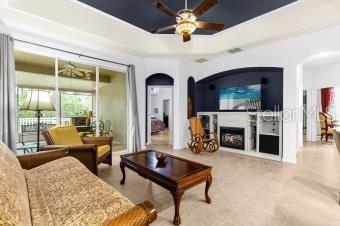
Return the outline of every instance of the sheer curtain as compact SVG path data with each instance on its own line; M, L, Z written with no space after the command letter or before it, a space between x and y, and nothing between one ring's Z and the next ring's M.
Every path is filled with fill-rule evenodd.
M129 65L128 68L128 81L129 97L131 105L130 108L130 118L131 116L130 124L130 128L127 129L131 129L129 135L130 133L130 139L128 147L129 151L136 152L140 151L141 149L140 130L139 126L138 107L138 103L136 89L135 69L135 65Z
M16 152L16 95L15 90L16 86L15 73L14 44L13 38L8 35L4 34L0 34L0 139L14 152Z

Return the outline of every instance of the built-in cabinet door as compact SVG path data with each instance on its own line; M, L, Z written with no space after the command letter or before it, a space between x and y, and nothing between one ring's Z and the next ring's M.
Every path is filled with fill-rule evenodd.
M259 137L259 152L262 153L270 154L275 155L279 155L280 153L280 140L279 136L267 135L260 134Z

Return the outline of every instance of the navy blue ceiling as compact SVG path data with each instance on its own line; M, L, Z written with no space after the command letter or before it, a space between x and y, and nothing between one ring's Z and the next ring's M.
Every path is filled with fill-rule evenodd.
M82 2L129 23L148 31L158 28L175 24L175 20L159 10L152 4L155 0L79 0ZM206 12L203 16L198 19L201 21L222 23L225 25L224 29L229 28L279 8L296 1L297 0L220 0L219 3ZM176 12L184 8L184 0L163 0L163 2ZM188 8L192 9L203 0L188 0ZM199 29L194 33L199 34L213 34L213 31L203 29ZM170 30L164 33L174 34L174 30Z

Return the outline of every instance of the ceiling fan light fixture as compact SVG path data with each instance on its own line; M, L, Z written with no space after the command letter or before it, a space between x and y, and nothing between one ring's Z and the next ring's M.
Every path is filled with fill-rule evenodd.
M194 15L192 10L190 9L185 9L178 12L179 17L176 18L177 23L176 28L176 32L177 34L186 35L190 35L195 31L197 27L197 23L195 22L196 18Z
M86 72L85 75L85 79L87 80L91 80L91 73L90 72Z
M180 10L177 14L179 15L179 17L176 17L177 24L178 23L183 20L187 20L196 21L197 18L196 17L193 13L194 12L190 9L182 9L184 10Z
M196 29L197 28L197 24L193 21L189 20L183 20L179 22L176 27L176 33L179 34L183 35L185 34L189 35L193 33Z
M218 3L218 0L204 0L197 6L196 6L194 10L188 8L187 0L185 0L185 8L177 13L171 9L160 0L157 0L154 4L158 9L162 11L166 14L173 18L175 18L177 23L169 26L156 29L150 32L155 33L161 33L171 29L175 29L175 34L182 35L183 37L183 42L191 41L191 34L194 33L197 28L202 29L207 29L215 31L219 31L223 30L224 25L222 24L207 22L199 21L195 21L199 18L208 10L212 7Z

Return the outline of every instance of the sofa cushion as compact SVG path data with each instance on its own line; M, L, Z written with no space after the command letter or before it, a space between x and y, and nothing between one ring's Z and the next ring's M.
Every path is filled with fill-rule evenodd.
M73 157L66 157L48 163L30 170L26 172L27 182L28 187L32 217L32 221L34 225L100 225L108 218L113 218L127 211L133 207L132 203L120 193L87 170L86 167Z
M31 221L27 188L26 183L25 174L18 160L14 154L7 147L0 139L0 225L31 225Z
M101 146L98 146L97 151L98 149L98 155L99 159L101 157L110 151L111 149L109 145L105 145Z
M74 125L66 125L64 126L56 126L49 129L48 132L54 145L79 145L83 144L83 143L80 136L77 131Z

